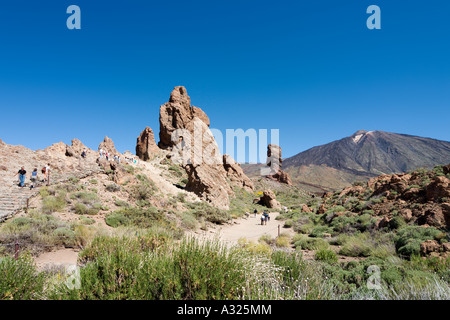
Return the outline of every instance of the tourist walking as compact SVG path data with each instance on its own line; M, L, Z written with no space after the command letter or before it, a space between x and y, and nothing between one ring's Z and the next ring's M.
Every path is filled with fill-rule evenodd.
M30 179L30 180L32 184L31 183L30 189L33 189L34 188L36 183L38 180L38 169L36 168L35 167L32 173L32 175Z
M254 216L256 219L256 217L258 213L257 209L255 209L254 212Z
M26 177L26 173L27 173L25 169L23 168L25 167L21 167L21 168L14 176L20 175L19 176L19 186L23 188L25 183Z

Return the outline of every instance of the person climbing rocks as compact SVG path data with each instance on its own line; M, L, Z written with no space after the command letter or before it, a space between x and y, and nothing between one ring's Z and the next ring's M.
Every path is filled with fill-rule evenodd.
M86 151L87 150L83 150L81 154L82 158L85 158L87 154Z
M102 159L104 154L104 150L101 148L99 151L100 159Z
M19 175L19 186L23 188L25 183L26 177L26 173L27 173L25 169L23 168L25 167L21 167L21 168L14 176L14 177L18 175Z
M42 170L43 175L44 173L44 177L43 182L48 181L48 178L50 170L50 165L48 162L47 166L45 166Z

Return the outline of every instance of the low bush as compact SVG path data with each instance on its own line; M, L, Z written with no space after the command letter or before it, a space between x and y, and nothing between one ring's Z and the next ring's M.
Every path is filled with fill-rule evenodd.
M338 257L334 251L327 249L319 249L315 254L314 256L316 260L325 262L329 264L333 264L337 262L339 260Z
M409 258L413 255L420 255L420 244L428 240L433 240L442 233L434 227L430 227L426 228L418 226L406 226L398 231L397 235L394 239L395 247L398 254L404 257Z

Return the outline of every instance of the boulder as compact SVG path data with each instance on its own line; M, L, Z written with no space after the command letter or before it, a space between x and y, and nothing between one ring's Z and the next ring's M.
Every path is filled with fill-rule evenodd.
M301 211L305 213L309 213L313 211L307 206L309 205L303 204L301 206Z
M274 193L270 190L265 190L259 201L260 204L265 206L269 208L278 209L282 208L281 207L281 205L276 199L276 197Z
M413 217L412 212L410 209L403 209L399 211L399 215L407 222L411 221L412 217Z
M449 187L450 180L444 176L437 176L426 188L426 197L428 201L434 201L439 200L443 198L449 198L450 196L450 185Z
M442 212L445 222L446 228L449 229L450 229L450 203L443 203L442 205L441 203Z
M449 164L445 166L443 166L443 171L445 175L450 174L450 164Z
M137 139L136 150L136 154L141 160L146 161L150 159L152 155L159 153L160 150L155 141L154 134L151 128L147 127L146 127Z
M426 256L434 252L439 252L441 248L441 245L435 240L428 240L420 244L420 251L421 255Z

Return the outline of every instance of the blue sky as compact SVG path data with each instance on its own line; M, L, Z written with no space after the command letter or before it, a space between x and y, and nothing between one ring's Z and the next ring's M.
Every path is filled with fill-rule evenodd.
M278 1L253 0L207 1L83 1L43 1L3 2L0 7L0 138L10 144L20 144L35 150L60 141L69 143L76 137L95 150L106 135L112 138L119 151L134 151L137 135L149 125L159 137L159 106L167 101L174 86L181 85L186 87L194 105L202 108L211 119L211 127L221 130L232 129L279 129L283 157L292 156L311 147L348 136L360 129L379 130L423 136L449 141L450 75L450 46L449 1L352 0ZM381 7L382 30L370 30L366 28L367 8L371 3ZM66 26L66 8L73 3L81 8L81 30L68 30Z

